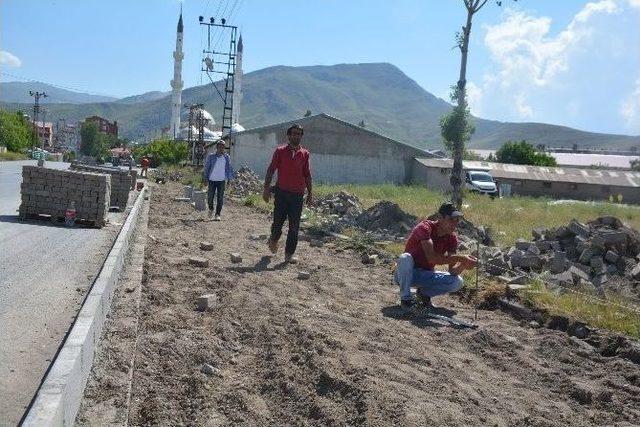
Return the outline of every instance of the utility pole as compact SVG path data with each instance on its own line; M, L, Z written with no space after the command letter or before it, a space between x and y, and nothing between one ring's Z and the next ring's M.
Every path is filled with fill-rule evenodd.
M200 25L207 26L207 48L203 50L202 68L201 71L206 73L217 92L223 102L223 110L221 128L223 137L231 132L233 117L233 101L237 52L236 38L237 34L237 26L228 25L223 17L220 24L215 23L214 17L209 18L209 22L204 22L204 16L199 16ZM216 51L214 45L212 49L212 29L220 28L221 36L229 31L229 46L228 51ZM216 73L225 75L225 85L224 92L220 91L211 77L211 73Z
M40 111L40 104L39 106L40 97L46 98L48 95L44 92L33 91L29 91L30 96L34 96L33 117L32 122L34 134L35 135L34 144L38 138L37 125L37 121L38 115Z

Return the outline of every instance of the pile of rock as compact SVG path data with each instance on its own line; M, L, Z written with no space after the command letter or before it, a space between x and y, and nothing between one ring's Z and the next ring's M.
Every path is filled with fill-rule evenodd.
M376 232L401 238L407 236L417 222L417 218L403 211L397 204L387 201L381 201L363 212L355 218L355 225L365 230Z
M316 199L313 204L313 208L320 213L327 215L336 215L337 217L349 219L350 218L354 219L362 214L363 210L357 197L344 191L336 192Z
M242 167L237 171L233 180L229 183L228 194L237 197L243 198L248 196L251 194L261 194L263 189L263 183L260 179L257 174L247 167Z
M543 273L542 277L550 283L565 286L578 286L597 290L610 281L618 283L623 279L630 283L640 281L640 233L623 225L619 219L609 216L605 216L585 224L573 219L568 225L549 229L533 229L533 241L520 240L506 253L495 249L485 264L486 272L496 276L511 276L519 274Z

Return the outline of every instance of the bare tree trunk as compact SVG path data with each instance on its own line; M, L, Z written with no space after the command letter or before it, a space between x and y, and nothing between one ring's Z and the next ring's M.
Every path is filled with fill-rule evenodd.
M459 79L457 83L457 100L458 108L466 109L466 73L468 53L468 49L473 15L475 12L473 8L467 7L467 19L466 24L463 28L461 51L461 62ZM464 140L454 141L453 152L453 165L450 178L450 182L453 188L452 201L459 209L462 204L462 194L461 190L462 184L463 166L462 162L464 147Z

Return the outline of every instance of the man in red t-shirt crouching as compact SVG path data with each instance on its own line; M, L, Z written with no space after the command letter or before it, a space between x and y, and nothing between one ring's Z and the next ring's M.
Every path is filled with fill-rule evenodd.
M417 224L410 234L405 246L405 253L399 256L396 270L394 274L394 280L400 287L401 307L406 308L411 308L417 303L411 296L411 286L417 287L417 298L419 302L431 309L431 297L457 291L462 287L463 281L460 274L465 270L474 268L477 264L477 260L474 256L456 255L458 243L455 231L457 223L463 215L452 203L447 202L441 205L438 212L440 217L436 220L424 220ZM449 272L434 271L434 266L448 264Z

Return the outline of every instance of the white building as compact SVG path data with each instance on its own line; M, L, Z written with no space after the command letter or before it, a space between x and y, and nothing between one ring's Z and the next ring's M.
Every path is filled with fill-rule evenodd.
M181 92L183 88L183 82L181 78L182 61L184 57L182 49L183 45L183 26L182 13L181 11L177 27L176 49L173 53L174 63L174 76L170 83L172 88L172 97L171 95L172 109L171 120L169 134L174 139L178 136L180 129L181 97Z

